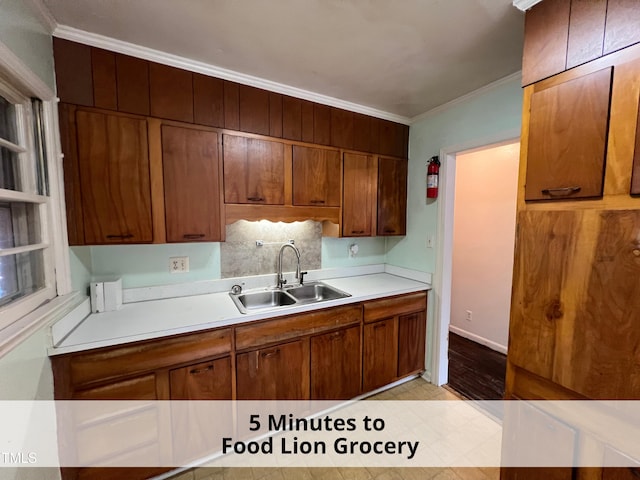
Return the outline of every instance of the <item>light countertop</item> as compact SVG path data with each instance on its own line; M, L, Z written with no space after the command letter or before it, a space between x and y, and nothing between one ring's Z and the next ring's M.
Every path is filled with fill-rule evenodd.
M58 344L49 349L50 356L121 344L231 325L364 301L382 297L409 293L431 289L429 284L386 273L373 274L321 280L327 284L350 294L350 297L311 304L280 307L274 310L245 314L240 313L227 292L214 293L125 304L120 310L89 315Z

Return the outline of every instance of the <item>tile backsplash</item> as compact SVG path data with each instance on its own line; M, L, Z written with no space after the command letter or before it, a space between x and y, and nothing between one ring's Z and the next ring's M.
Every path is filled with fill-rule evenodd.
M301 267L303 271L321 268L322 232L322 227L321 223L309 220L302 222L294 222L290 223L262 221L254 222L240 220L226 227L226 241L220 244L221 278L267 274L276 272L278 255L281 245L292 239L301 254ZM295 253L290 249L284 251L283 262L283 272L295 271L296 265ZM262 240L265 244L260 247L255 244L257 240Z

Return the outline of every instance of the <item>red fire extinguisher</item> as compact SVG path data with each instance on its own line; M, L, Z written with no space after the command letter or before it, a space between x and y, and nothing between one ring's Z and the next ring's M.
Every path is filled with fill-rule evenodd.
M440 162L438 156L433 156L430 160L428 165L427 172L427 198L437 198L438 194L439 172Z

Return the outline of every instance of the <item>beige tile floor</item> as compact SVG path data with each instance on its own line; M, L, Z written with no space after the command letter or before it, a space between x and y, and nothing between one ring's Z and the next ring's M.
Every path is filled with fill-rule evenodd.
M197 468L172 477L170 480L499 480L499 468ZM458 396L443 388L435 386L419 378L368 398L376 400L461 400Z

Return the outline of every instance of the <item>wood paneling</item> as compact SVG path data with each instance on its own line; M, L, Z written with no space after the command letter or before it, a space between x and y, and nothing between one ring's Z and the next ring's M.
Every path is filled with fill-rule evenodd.
M193 73L193 80L194 106L194 121L198 124L215 127L224 127L224 81L220 79L199 74Z
M354 149L354 113L352 112L333 107L331 107L331 145L334 146L347 149Z
M331 145L331 108L325 105L315 103L313 106L313 143L324 145Z
M304 339L293 342L279 345L237 355L236 363L237 373L237 400L300 400L309 399L310 394L309 371L309 339Z
M192 73L188 71L152 62L150 62L149 67L150 97L150 108L151 116L191 123L194 121L194 115L193 108L194 104L193 87L193 80Z
M55 61L57 96L64 102L78 105L89 106L93 106L93 87L91 57L91 49L89 46L54 37L53 42Z
M398 316L398 355L397 376L402 377L417 372L424 371L425 367L426 322L426 303L424 304L425 310L405 315Z
M293 97L285 96L282 97L283 107L283 123L282 138L301 141L302 137L302 104L301 100Z
M638 109L638 120L636 126L636 130L635 145L633 161L632 173L631 182L631 187L630 191L631 195L640 195L640 106Z
M354 140L353 149L364 152L371 152L371 129L372 117L358 113L353 113L354 123Z
M117 92L118 98L118 111L123 112L145 115L150 115L149 80L149 62L144 60L116 53Z
M340 206L340 152L336 150L323 149L293 145L293 204L305 206Z
M91 58L93 82L94 107L112 110L117 110L117 93L116 70L116 56L113 52L91 47Z
M70 245L84 245L84 224L83 220L81 186L77 144L77 135L75 114L76 106L61 103L58 108L59 114L59 124L61 147L64 154L63 162L65 195L68 240Z
M126 243L143 243L152 241L152 229L147 127L145 120L115 114L111 115L96 112L76 111L78 146L78 152L83 208L84 235L86 244Z
M78 391L73 394L73 399L80 400L157 400L156 387L156 378L154 374L148 374L130 379L114 382L104 386L96 387Z
M614 51L631 45L640 42L640 30L638 26L640 23L640 11L636 0L608 0L607 7L604 46L604 54L608 54Z
M374 235L377 213L376 204L377 194L377 163L372 156L350 153L345 153L343 163L343 189L341 234L346 237L369 236Z
M224 128L235 130L240 130L239 105L239 84L225 80L223 85L224 99Z
M378 151L383 155L388 155L405 158L407 157L407 151L408 128L404 125L386 120L378 120L379 130L379 140Z
M377 235L381 236L390 235L406 235L406 229L407 179L408 169L408 161L403 159L388 158L380 157L378 163L378 195L377 202L378 206L377 227Z
M221 241L220 191L218 133L214 132L164 125L162 129L162 147L166 220L166 238L168 242Z
M176 369L170 371L170 388L172 400L231 400L232 396L231 361L230 357L225 357L220 359L212 360Z
M361 344L360 325L340 330L311 338L311 398L321 400L349 399L355 397L361 393L359 380L361 376Z
M525 33L522 72L522 84L527 85L560 72L564 70L566 65L571 0L548 0L537 4L528 11L525 17Z
M273 137L282 138L283 128L283 110L282 95L278 93L269 92L269 135Z
M364 325L363 356L363 391L370 391L392 382L396 377L397 370L398 342L397 320L392 318Z
M557 84L532 94L529 129L525 200L531 200L600 197L603 192L603 180L606 151L612 78L612 68L602 70Z
M270 105L269 92L254 87L243 85L239 85L239 129L244 132L269 135L271 119L270 116Z
M225 203L249 203L282 205L284 201L284 144L277 142L228 135L224 135L223 141L224 149L224 179Z
M571 6L566 64L567 69L581 64L602 56L605 27L605 19L607 12L607 0L571 0Z
M301 139L303 142L314 143L314 105L312 102L305 100L301 100Z

